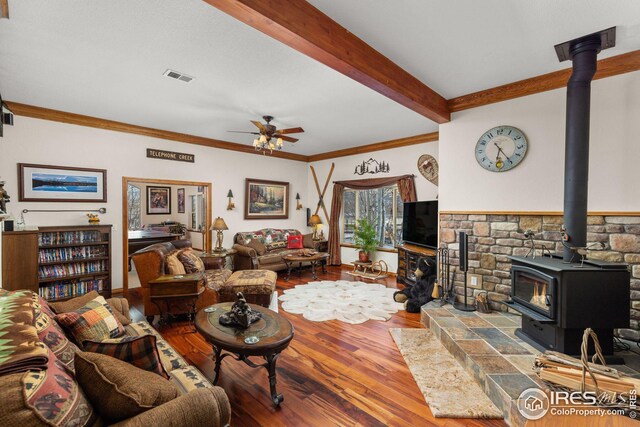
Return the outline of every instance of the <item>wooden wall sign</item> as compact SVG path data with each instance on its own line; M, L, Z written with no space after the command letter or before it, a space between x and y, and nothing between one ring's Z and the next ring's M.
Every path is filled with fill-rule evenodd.
M164 159L166 160L181 161L193 163L195 162L195 156L192 154L182 153L155 149L147 148L147 157L150 158Z

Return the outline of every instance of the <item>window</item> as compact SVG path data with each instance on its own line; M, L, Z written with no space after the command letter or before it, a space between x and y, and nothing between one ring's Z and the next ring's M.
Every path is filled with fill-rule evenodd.
M380 246L391 248L399 244L402 236L402 213L403 207L402 200L396 185L366 190L357 190L345 189L343 204L343 243L353 244L355 226L358 219L367 218L378 231Z
M138 230L142 228L141 221L141 189L134 185L128 183L128 190L127 194L128 202L128 230Z

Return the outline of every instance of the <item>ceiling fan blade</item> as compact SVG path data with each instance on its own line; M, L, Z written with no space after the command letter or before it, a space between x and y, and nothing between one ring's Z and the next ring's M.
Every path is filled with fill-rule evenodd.
M300 127L295 127L297 128L291 128L279 130L276 130L275 133L283 135L285 134L300 133L304 132L304 129Z
M228 131L226 132L235 133L244 133L249 134L260 135L260 133L258 132L239 131Z
M255 121L251 121L255 126L259 128L262 133L266 132L266 130L264 126L261 122Z
M280 138L286 141L293 143L297 141L298 141L298 139L282 135L275 135L272 137L276 138Z

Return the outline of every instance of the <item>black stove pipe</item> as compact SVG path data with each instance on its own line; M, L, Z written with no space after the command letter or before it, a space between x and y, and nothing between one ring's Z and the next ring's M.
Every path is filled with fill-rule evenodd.
M564 224L568 241L563 254L563 260L567 262L576 261L576 255L570 247L585 247L587 234L587 209L588 187L590 108L591 82L597 68L597 56L601 49L601 40L599 35L593 37L582 39L570 48L570 55L573 62L573 71L567 86L564 194Z

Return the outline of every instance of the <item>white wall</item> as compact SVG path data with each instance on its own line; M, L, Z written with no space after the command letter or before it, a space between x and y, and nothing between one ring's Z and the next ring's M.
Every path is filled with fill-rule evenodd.
M426 200L435 200L438 196L438 187L426 180L418 171L417 162L420 156L424 154L429 154L438 159L439 142L432 142L393 149L385 150L310 163L315 169L321 189L324 185L332 163L335 163L335 168L328 188L324 198L325 204L330 215L333 186L333 181L350 180L368 178L376 178L409 174L416 175L415 180L417 199L421 201ZM354 170L356 165L371 158L389 163L390 169L389 174L355 175ZM318 201L318 195L310 168L309 167L306 199L301 193L303 207L311 207L313 214ZM378 260L384 260L389 266L389 272L397 272L397 253L377 252L374 258ZM348 264L358 258L358 250L350 248L341 248L342 264ZM326 220L321 210L319 214L326 225ZM324 232L328 238L328 227L324 226Z
M100 217L102 224L114 224L113 259L113 285L115 289L122 287L122 242L121 238L122 222L122 176L192 181L212 182L212 217L222 216L230 228L225 233L224 246L231 247L233 235L239 231L249 231L265 227L289 227L307 231L305 210L295 211L295 192L306 193L308 167L306 163L211 148L136 135L17 116L14 126L4 128L5 135L0 140L0 178L7 181L5 188L12 197L7 209L16 217L22 209L95 209L106 206L108 212ZM17 163L30 163L107 169L107 183L108 203L46 203L18 201L17 174ZM290 182L290 208L288 220L258 220L244 221L243 216L245 181L247 177ZM84 212L64 213L29 213L25 215L26 225L63 225L84 224L87 220ZM178 162L146 158L146 147L195 154L195 163ZM235 196L236 210L227 211L227 193L231 189Z
M440 209L470 211L563 211L563 203L566 88L551 91L454 113L451 122L440 126ZM588 210L593 211L640 211L640 169L637 164L640 159L640 72L635 72L592 82L589 188ZM521 129L528 139L529 149L523 162L511 171L496 173L483 170L475 160L474 149L479 137L487 130L498 125L510 125Z

